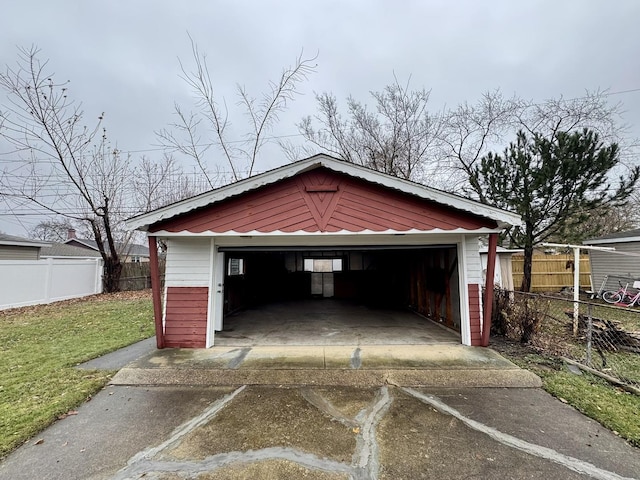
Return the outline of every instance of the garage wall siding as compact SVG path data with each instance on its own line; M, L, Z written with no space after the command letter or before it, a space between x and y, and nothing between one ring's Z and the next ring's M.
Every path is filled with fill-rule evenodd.
M482 284L482 268L479 250L479 238L476 236L468 236L464 236L466 259L466 279L468 284Z
M181 238L167 240L167 256L165 277L166 293L164 319L164 328L165 346L172 348L206 348L206 336L208 313L211 260L210 254L211 242L210 238Z
M479 240L478 236L464 236L464 244L466 271L466 278L468 297L470 335L471 345L477 346L481 345L482 339L481 329L482 317L482 299L481 295L482 277L482 267L479 250Z
M208 238L185 238L183 239L171 239L167 241L167 256L165 278L165 283L168 287L175 286L209 286L210 280L210 256L211 240Z
M469 284L468 287L469 314L470 318L470 326L471 346L480 346L482 343L481 320L481 289L479 284Z
M204 348L206 344L207 312L208 306L208 287L167 287L167 303L165 315L165 346L171 348Z

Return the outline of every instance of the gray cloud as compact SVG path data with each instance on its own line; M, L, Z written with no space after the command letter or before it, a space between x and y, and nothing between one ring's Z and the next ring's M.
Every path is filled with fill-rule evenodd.
M499 88L507 95L516 94L528 99L539 100L562 95L568 98L584 95L585 89L608 88L615 92L640 88L640 35L636 27L640 14L640 2L633 0L606 2L597 0L459 1L235 1L195 1L183 2L150 0L93 2L39 0L26 2L5 2L0 23L0 62L14 63L18 46L40 45L58 79L71 79L73 96L82 101L89 119L105 111L108 134L124 150L145 150L157 143L154 132L171 122L173 102L190 103L188 87L179 79L178 57L190 62L189 32L207 55L218 91L234 109L236 81L258 96L269 79L277 78L283 66L290 65L303 47L310 56L319 51L318 70L301 89L304 95L297 99L273 132L277 136L297 133L295 123L315 110L313 92L332 91L341 99L350 94L364 100L368 91L380 89L393 80L394 73L403 81L411 76L411 86L431 88L434 109L475 100L487 89ZM640 91L610 97L625 103L632 135L640 137ZM269 168L286 161L275 148L269 150L260 167ZM0 218L0 229L20 234L24 231ZM237 135L241 135L241 114L231 111Z

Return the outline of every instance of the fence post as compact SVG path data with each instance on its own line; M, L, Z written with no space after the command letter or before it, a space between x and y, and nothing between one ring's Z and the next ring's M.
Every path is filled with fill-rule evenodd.
M592 310L593 307L591 303L588 303L587 312L587 330L586 361L586 365L591 367L592 359L592 331L593 329Z

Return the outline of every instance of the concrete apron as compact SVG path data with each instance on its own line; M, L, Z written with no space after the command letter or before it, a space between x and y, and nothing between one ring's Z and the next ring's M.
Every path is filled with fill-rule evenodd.
M490 349L458 345L440 344L436 345L377 345L343 346L304 345L233 347L215 347L208 349L167 349L155 351L120 370L111 381L111 385L209 385L218 386L263 385L310 385L371 387L385 385L408 387L499 387L536 388L541 386L541 379L531 372L521 369Z

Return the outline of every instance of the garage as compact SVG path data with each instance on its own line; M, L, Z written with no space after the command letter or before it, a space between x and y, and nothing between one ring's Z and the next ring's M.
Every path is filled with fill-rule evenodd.
M227 270L224 285L223 329L216 337L219 345L233 346L305 344L342 345L365 344L408 344L435 343L460 339L460 317L457 294L457 266L455 246L433 246L429 248L409 248L401 249L388 247L310 250L306 248L270 251L247 251L243 249L221 249L226 255ZM432 284L419 287L427 278L432 280ZM432 322L448 327L447 333ZM425 279L417 278L420 272L425 272Z
M268 308L290 306L309 311L363 306L371 312L392 311L413 312L453 332L459 344L481 345L483 328L481 299L482 273L478 249L480 237L489 237L495 255L495 237L506 227L519 223L518 216L473 201L390 176L323 155L317 155L127 220L129 227L147 231L151 251L156 253L159 240L166 248L166 277L162 291L158 279L153 282L158 347L210 347L253 321L238 324L243 312L252 311L267 318ZM323 331L323 315L315 315L312 326Z

